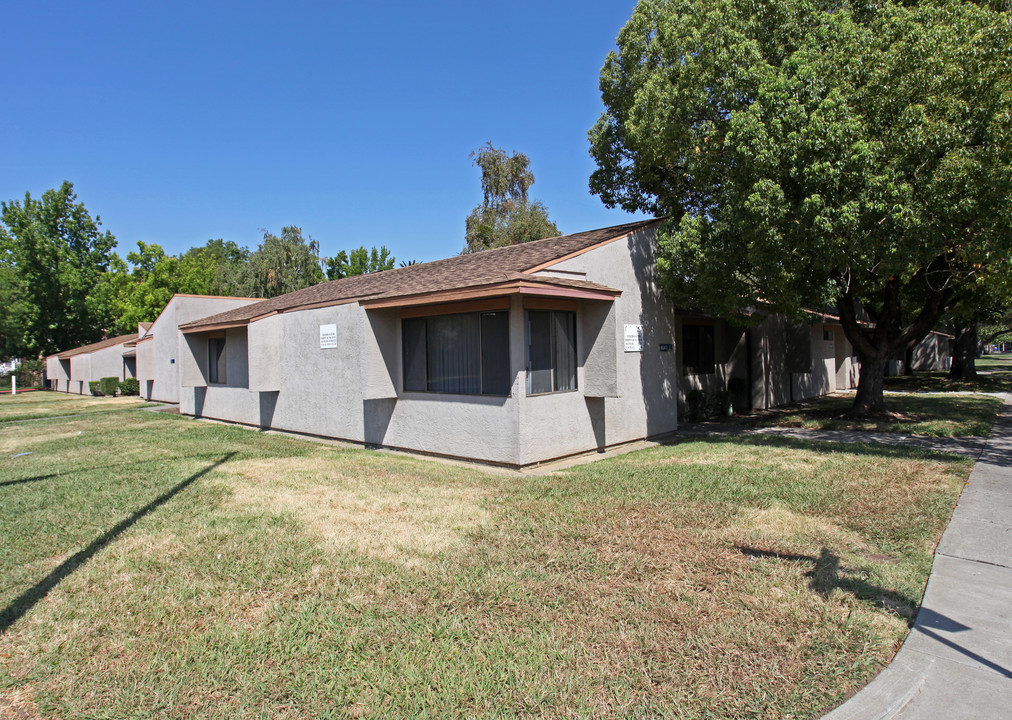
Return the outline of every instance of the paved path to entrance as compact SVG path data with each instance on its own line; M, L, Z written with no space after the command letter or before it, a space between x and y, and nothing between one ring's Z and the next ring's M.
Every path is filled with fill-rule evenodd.
M893 661L867 686L822 720L940 720L1012 718L1012 404L1006 395L1005 404L971 474L936 551L932 570L916 623Z

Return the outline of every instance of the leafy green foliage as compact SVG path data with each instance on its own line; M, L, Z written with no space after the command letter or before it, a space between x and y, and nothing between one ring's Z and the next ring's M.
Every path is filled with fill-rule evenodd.
M132 378L126 378L118 384L120 394L124 396L135 396L139 395L139 382L137 378L130 377Z
M29 357L23 359L16 372L17 382L20 387L24 388L41 386L42 373L45 368L45 363L42 359Z
M98 380L93 381L88 381L88 385L90 393L94 396L104 396L105 394L102 388L102 383Z
M466 220L465 252L475 252L495 247L507 246L559 235L558 227L549 219L547 208L539 201L529 201L527 192L535 180L527 156L521 153L508 154L488 143L485 147L472 153L474 164L482 170L483 203L473 209Z
M233 242L216 239L177 256L167 255L159 245L137 242L137 251L128 253L129 266L117 256L113 256L110 269L96 289L96 296L112 318L112 326L117 333L136 332L138 322L149 322L154 320L174 294L215 295L234 296L239 294L239 283L244 264L249 259L249 251Z
M374 246L368 251L363 245L349 252L342 250L336 256L325 259L327 280L333 280L363 274L388 270L394 267L395 259L386 247L382 246L378 249Z
M280 237L265 231L263 241L256 251L251 254L248 261L241 269L239 282L240 294L251 297L268 298L302 289L317 284L325 279L320 263L318 243L310 237L308 241L303 237L301 228L293 226L283 227Z
M100 378L100 387L104 395L110 396L114 396L119 385L119 378L113 376Z
M59 189L46 191L39 201L27 193L23 204L16 201L2 203L2 221L0 235L0 293L21 298L11 309L0 313L5 332L3 344L8 355L47 354L100 339L106 317L91 294L109 267L115 241L110 232L101 232L99 217L92 218L82 203L77 203L72 183L64 182Z
M753 3L742 0L641 1L602 70L601 87L606 110L589 135L597 166L590 187L607 205L670 216L661 236L660 268L674 302L731 318L760 299L772 310L797 317L806 309L837 305L848 338L863 362L856 412L882 410L882 372L889 357L923 337L963 292L1006 285L1012 253L1012 82L1007 61L1012 32L1008 14L986 4L940 1L846 5L812 0ZM877 322L873 329L859 323L865 316Z
M17 270L9 259L9 254L0 244L0 253L4 253L5 259L0 259L0 357L7 358L16 357L25 351L24 338L29 307L25 299L23 284Z

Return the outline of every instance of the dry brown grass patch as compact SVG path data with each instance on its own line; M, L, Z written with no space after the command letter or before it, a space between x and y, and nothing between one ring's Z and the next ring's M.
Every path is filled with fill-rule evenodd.
M0 691L0 720L41 720L42 716L34 700L34 692L31 686L24 686Z
M669 465L708 466L725 466L736 463L746 463L751 465L772 466L779 468L786 472L802 472L811 476L820 471L829 461L824 454L792 448L779 448L764 446L741 445L723 447L720 453L708 452L709 448L694 448L683 454L677 453L664 457L649 457L643 464L662 466Z
M780 504L765 509L749 508L740 513L726 530L726 539L733 545L749 546L764 550L788 552L806 552L823 547L847 548L850 552L868 552L868 546L859 534L836 524L823 517L813 517L794 512Z
M341 550L354 549L380 559L412 565L459 546L467 533L488 520L489 513L482 505L486 492L477 486L451 485L430 482L410 475L373 473L360 477L345 474L335 467L333 456L324 452L308 457L245 461L230 464L223 469L224 482L231 492L230 503L239 507L291 513L328 548Z

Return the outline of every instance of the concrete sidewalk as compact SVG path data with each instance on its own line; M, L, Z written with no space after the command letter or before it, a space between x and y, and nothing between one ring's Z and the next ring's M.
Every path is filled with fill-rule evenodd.
M826 716L822 720L899 720L1012 718L1012 403L1006 394L1005 405L970 476L937 549L922 605L910 634L890 665L851 699Z

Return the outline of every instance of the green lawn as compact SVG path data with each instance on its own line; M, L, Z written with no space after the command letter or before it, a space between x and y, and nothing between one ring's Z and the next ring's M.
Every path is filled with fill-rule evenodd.
M0 451L0 706L23 718L591 717L772 718L817 716L870 678L892 655L922 594L933 550L971 465L957 457L893 447L807 443L778 438L742 437L679 442L541 477L517 477L378 452L343 449L133 408L115 412L1 425Z
M977 359L975 365L979 374L976 380L949 380L947 371L927 372L918 372L910 376L895 376L885 378L885 389L890 390L908 392L1012 392L1012 355L1002 355L988 355Z
M854 401L853 393L823 397L804 404L787 406L739 419L743 424L759 427L794 427L810 429L890 432L941 437L967 437L987 435L1002 404L1002 399L988 395L931 394L927 393L892 394L886 395L886 408L896 416L892 419L854 419L846 416Z
M5 422L44 418L52 418L71 414L75 415L106 412L151 405L136 397L104 397L82 396L50 391L34 391L19 394L15 396L3 396L0 400L0 427Z

